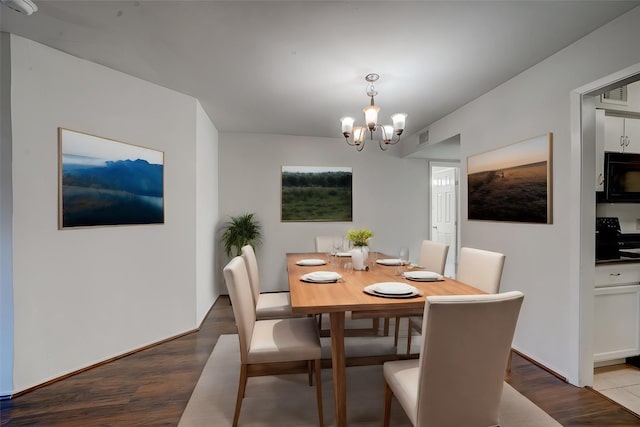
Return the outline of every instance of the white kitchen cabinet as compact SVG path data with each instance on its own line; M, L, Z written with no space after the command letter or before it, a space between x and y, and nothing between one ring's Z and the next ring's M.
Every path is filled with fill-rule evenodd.
M594 362L598 362L640 355L640 284L595 288L594 306L595 311Z
M598 265L595 270L594 307L595 330L594 335L594 362L599 362L640 355L640 263L622 263L618 264Z
M615 264L596 265L594 276L595 287L597 288L609 286L615 286L640 284L640 263L619 263Z
M604 135L604 151L640 153L640 119L627 117L605 116Z
M624 132L627 139L627 147L624 151L640 153L640 119L634 118L624 118Z

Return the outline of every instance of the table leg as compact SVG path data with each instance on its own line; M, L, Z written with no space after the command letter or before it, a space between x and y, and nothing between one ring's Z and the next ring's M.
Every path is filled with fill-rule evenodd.
M334 390L334 401L336 421L336 427L346 427L346 376L345 359L344 336L345 312L330 312L330 329L331 339L332 361L333 382Z

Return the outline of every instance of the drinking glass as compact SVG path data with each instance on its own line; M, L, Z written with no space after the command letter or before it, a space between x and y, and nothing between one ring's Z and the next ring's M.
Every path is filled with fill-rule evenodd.
M329 251L331 250L327 251L325 255L326 255L328 265L333 265L333 259L335 254L331 251Z
M333 246L334 254L337 254L342 248L343 244L343 240L341 239L335 239L333 242Z
M400 275L399 276L403 275L403 274L405 270L405 266L408 265L409 261L409 248L407 247L401 247L400 250L399 255L400 263L397 268L396 271L396 275Z
M402 247L400 250L399 254L399 258L400 258L402 264L404 265L408 264L409 260L409 248L407 247Z
M353 271L353 264L351 261L347 261L342 264L342 269L345 274L351 274Z

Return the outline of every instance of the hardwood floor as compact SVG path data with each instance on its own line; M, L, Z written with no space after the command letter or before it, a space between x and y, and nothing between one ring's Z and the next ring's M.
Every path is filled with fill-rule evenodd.
M215 304L199 331L125 357L0 403L0 426L176 426L202 370L219 336L236 332L232 311L227 297L221 297ZM640 419L620 406L590 389L573 387L518 355L514 355L511 374L507 381L516 389L543 409L564 426L640 426Z

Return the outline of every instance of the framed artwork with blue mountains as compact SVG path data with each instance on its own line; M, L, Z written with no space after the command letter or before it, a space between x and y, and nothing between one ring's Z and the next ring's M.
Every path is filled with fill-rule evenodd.
M164 209L163 178L164 152L138 146L59 127L59 228L145 224L164 224Z

